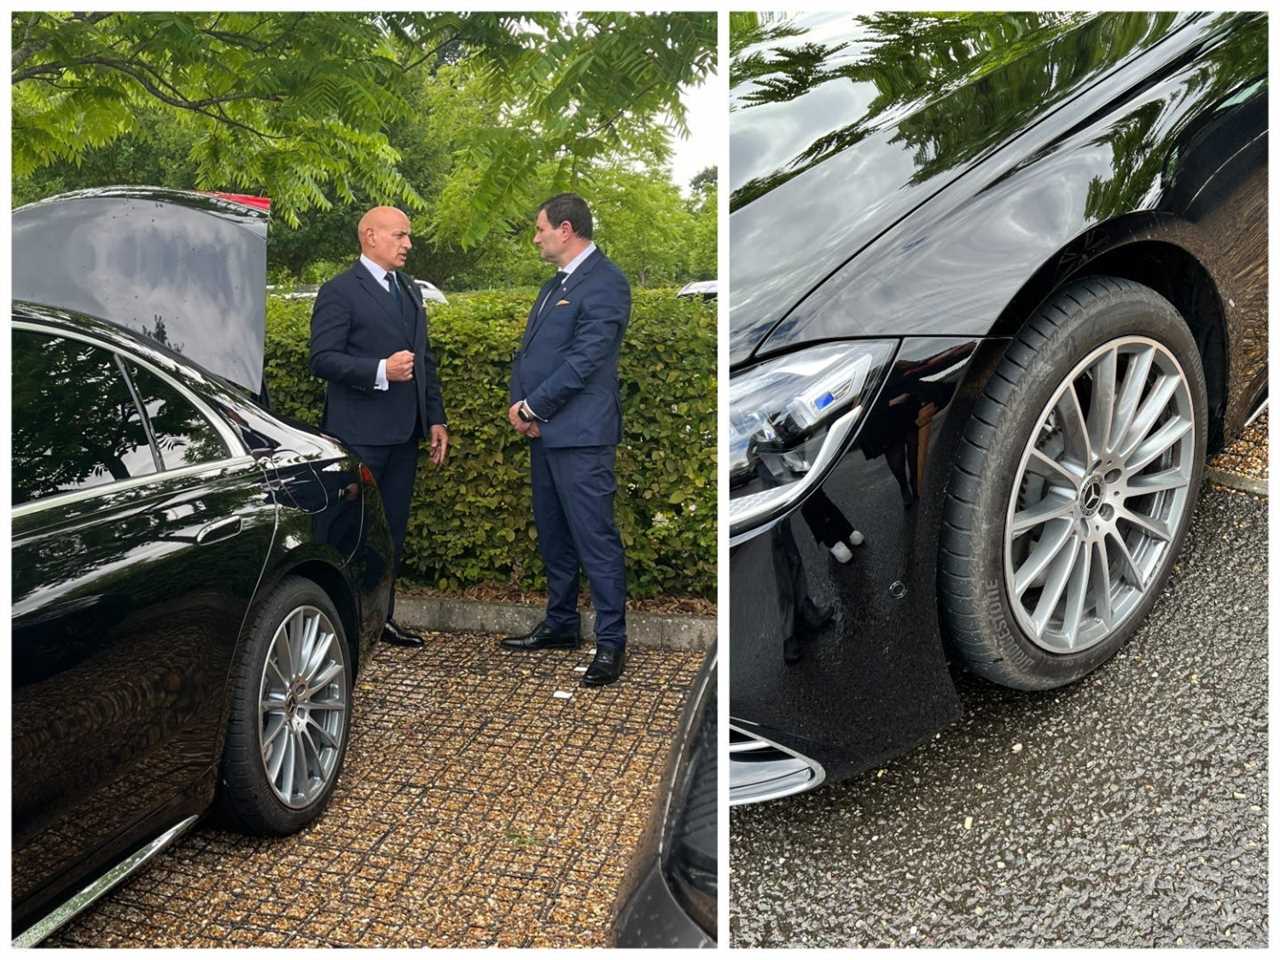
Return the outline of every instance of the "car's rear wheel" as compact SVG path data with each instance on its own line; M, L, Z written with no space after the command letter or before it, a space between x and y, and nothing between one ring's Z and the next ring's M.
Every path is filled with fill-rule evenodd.
M1046 689L1077 680L1114 655L1140 625L1165 583L1188 526L1200 485L1206 438L1206 388L1198 350L1187 324L1169 302L1142 284L1108 277L1092 277L1071 283L1042 306L1011 343L968 420L947 488L938 586L949 640L969 668L995 682L1022 689Z
M350 725L350 652L340 618L324 590L310 580L290 576L255 610L234 670L231 716L223 755L220 800L222 808L238 826L254 834L292 834L316 818L326 806L335 787L344 759Z

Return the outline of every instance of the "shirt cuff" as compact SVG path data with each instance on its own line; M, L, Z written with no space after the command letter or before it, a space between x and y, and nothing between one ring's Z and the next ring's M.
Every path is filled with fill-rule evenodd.
M539 416L528 403L527 400L522 400L521 402L529 414L534 417L534 419L544 423L549 422L546 418Z
M389 384L386 374L386 359L381 359L378 364L374 389L384 391L389 390Z

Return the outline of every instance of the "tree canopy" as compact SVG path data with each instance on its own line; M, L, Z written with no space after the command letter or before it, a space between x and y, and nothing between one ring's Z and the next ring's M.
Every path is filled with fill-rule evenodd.
M16 177L30 177L47 168L81 163L91 151L133 135L151 142L160 127L174 128L173 141L187 143L183 164L199 189L227 189L271 195L275 216L296 227L302 214L360 202L397 204L419 214L432 205L404 168L412 148L393 142L391 132L417 122L424 81L451 64L466 64L467 79L491 112L459 132L454 166L471 170L465 206L452 208L449 229L461 247L471 247L523 214L533 198L546 192L549 163L553 189L572 188L603 158L644 150L663 162L670 145L654 132L656 119L666 117L681 131L686 119L679 88L702 82L715 68L716 16L705 13L335 13L268 12L90 13L21 12L12 15L13 169Z

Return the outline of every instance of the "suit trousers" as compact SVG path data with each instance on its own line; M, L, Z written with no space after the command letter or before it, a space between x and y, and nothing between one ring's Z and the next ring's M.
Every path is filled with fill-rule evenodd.
M415 437L399 444L385 445L348 445L370 470L376 480L382 499L395 549L394 574L397 575L402 558L419 455L419 438ZM391 593L387 616L389 621L393 617L395 601L395 576L393 575Z
M596 644L624 647L626 637L625 614L626 589L624 548L614 520L613 502L616 486L614 472L616 446L547 448L541 439L531 440L533 505L539 548L548 576L547 624L554 629L577 631L581 628L577 606L580 567L587 575L596 616Z

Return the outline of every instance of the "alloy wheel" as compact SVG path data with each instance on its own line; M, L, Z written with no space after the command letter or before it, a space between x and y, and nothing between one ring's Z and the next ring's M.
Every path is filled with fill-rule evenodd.
M1031 641L1053 654L1072 654L1091 648L1113 634L1142 602L1158 575L1188 511L1195 452L1195 414L1185 374L1173 354L1160 343L1142 336L1115 339L1091 352L1058 387L1041 414L1025 448L1011 490L1004 532L1004 561L1007 596L1018 623Z
M262 672L259 697L260 711L259 742L261 759L267 779L278 799L291 808L305 808L321 796L335 775L344 735L347 704L347 668L343 643L326 614L312 605L297 607L284 618L274 634Z

